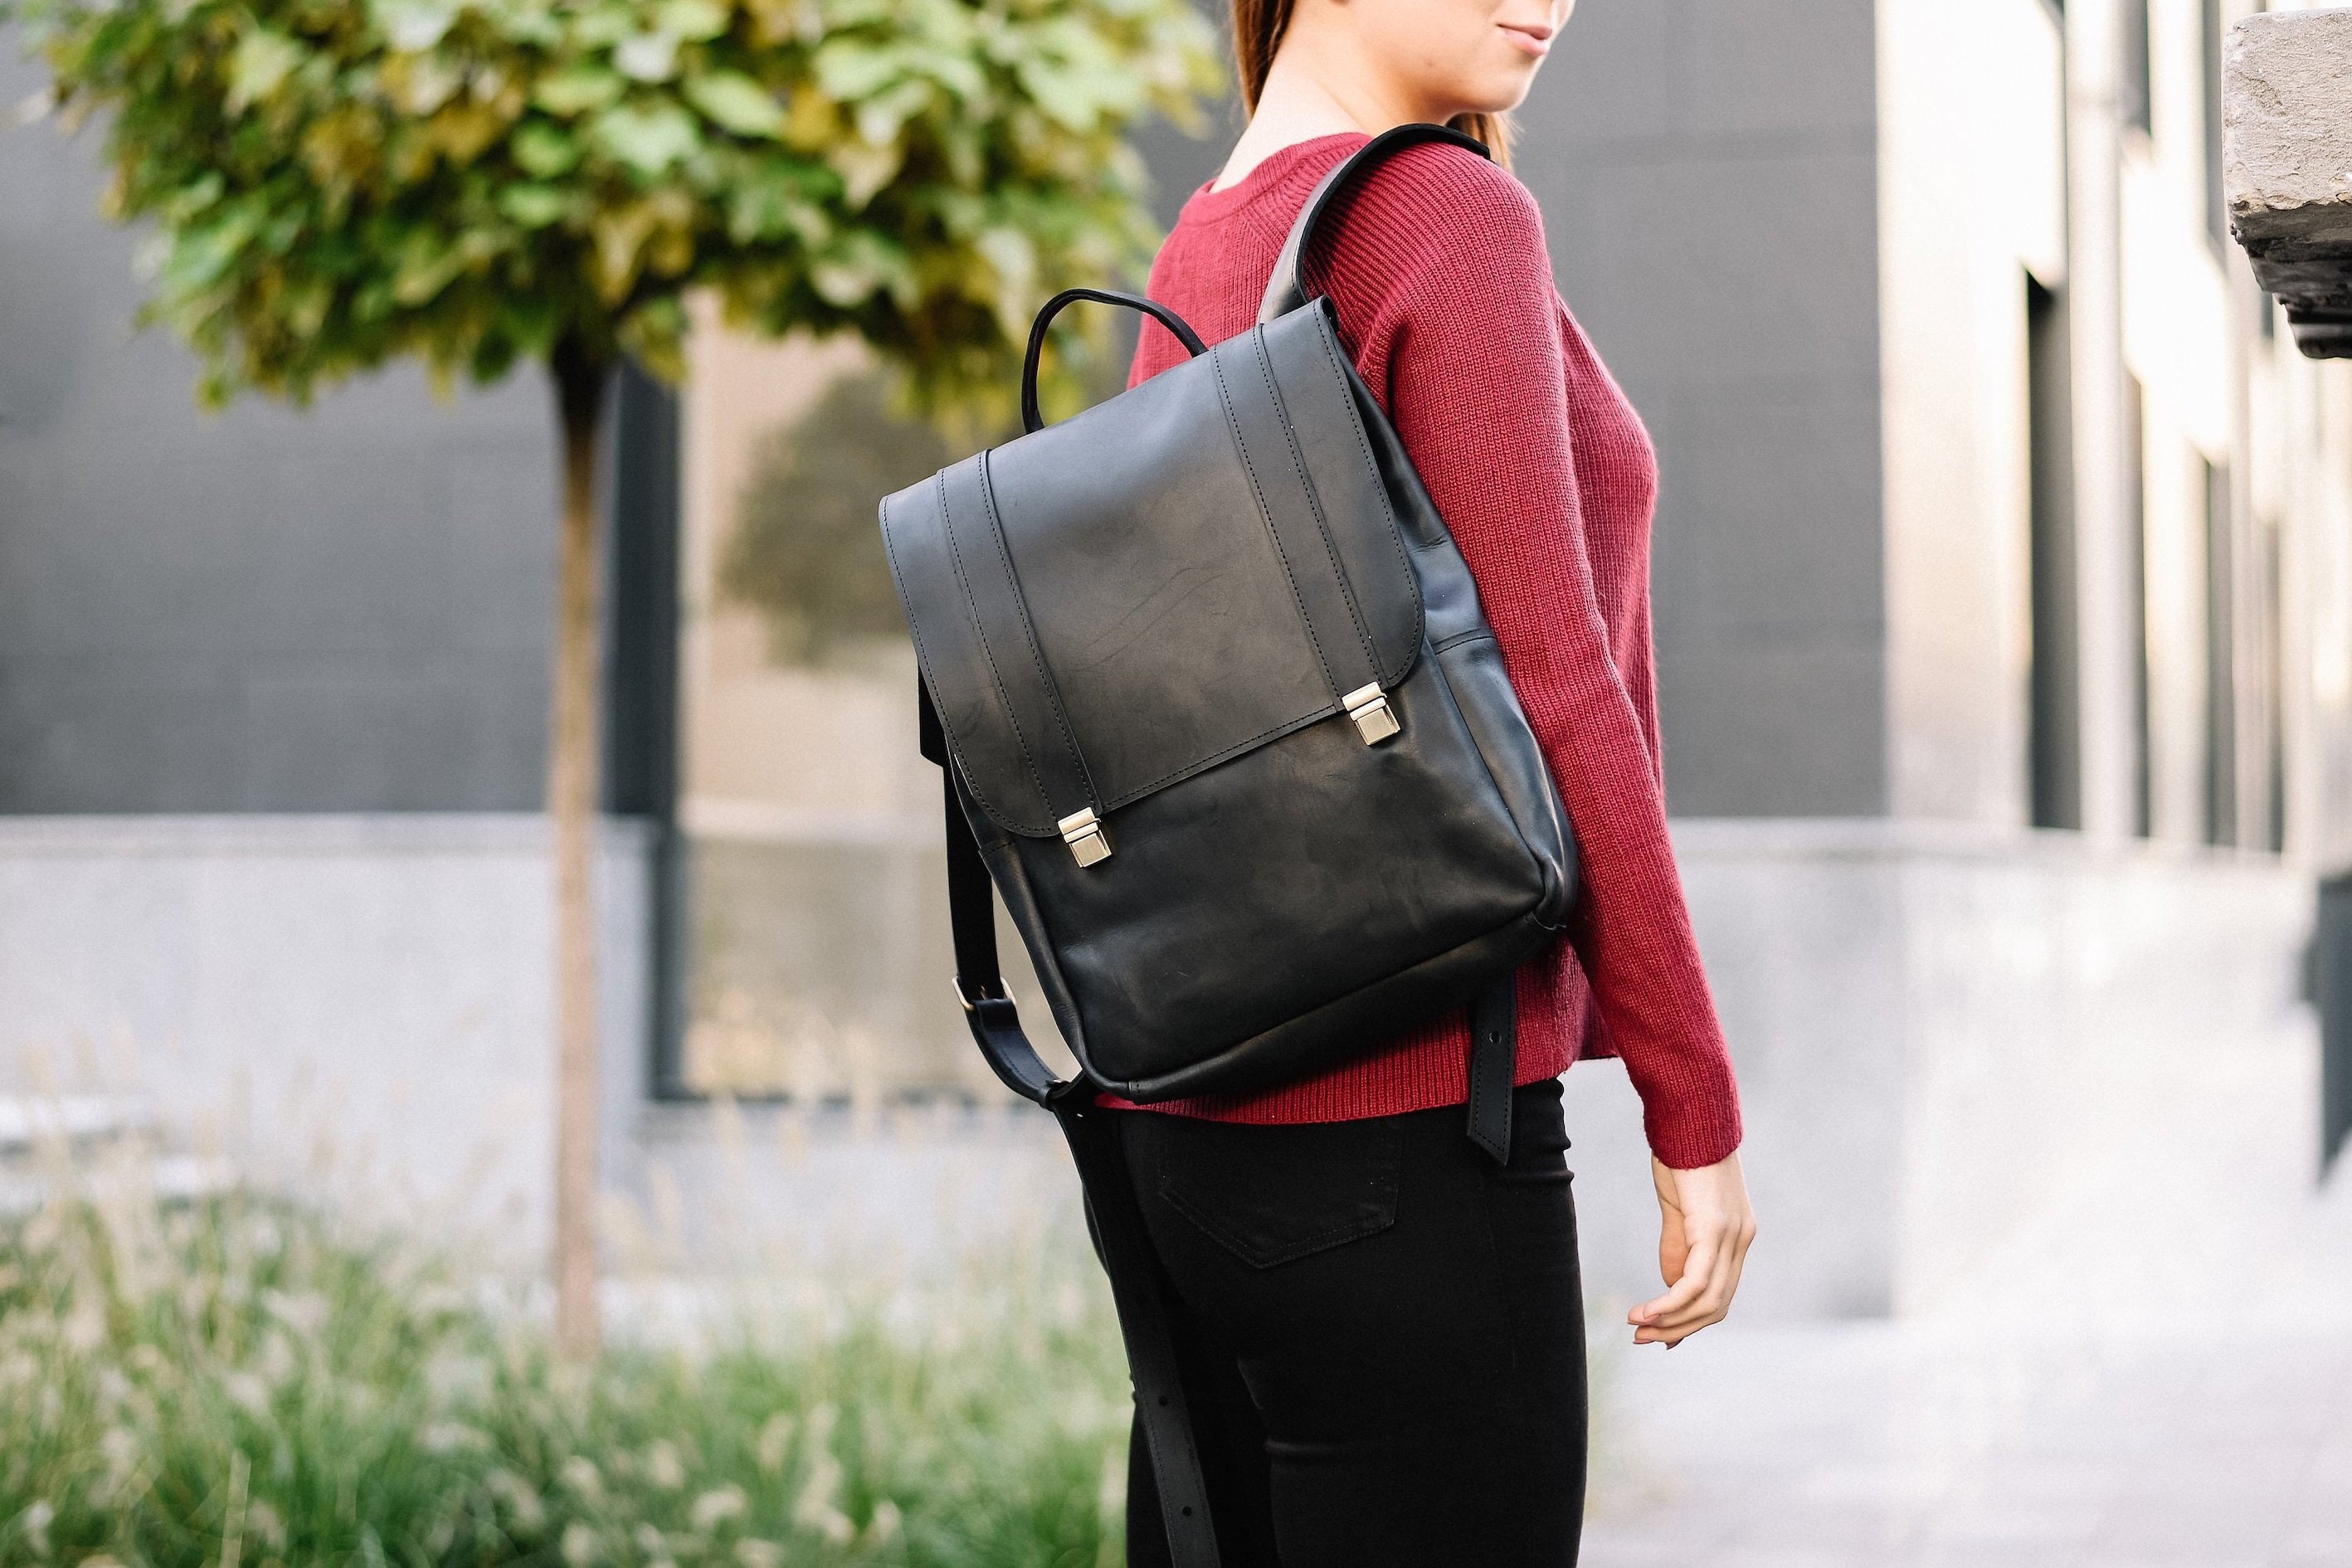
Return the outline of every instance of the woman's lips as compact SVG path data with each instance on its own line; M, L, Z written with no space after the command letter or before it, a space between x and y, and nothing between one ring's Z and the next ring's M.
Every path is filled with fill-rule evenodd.
M1549 53L1550 30L1525 27L1509 25L1500 25L1506 36L1515 46L1532 58L1542 58Z

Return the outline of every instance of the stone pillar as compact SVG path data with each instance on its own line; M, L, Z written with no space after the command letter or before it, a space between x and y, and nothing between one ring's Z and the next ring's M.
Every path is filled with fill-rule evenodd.
M2299 348L2313 358L2352 358L2352 8L2265 13L2244 19L2231 31L2224 63L2224 192L2232 232L2251 258L2261 286L2282 298Z
M2135 489L2126 470L2135 447L2125 429L2121 284L2120 81L2122 60L2122 0L2080 0L2066 7L2070 251L2068 293L2074 350L2074 426L2078 600L2081 826L2093 838L2122 840L2134 831L2137 760L2134 702L2135 574L2128 509Z

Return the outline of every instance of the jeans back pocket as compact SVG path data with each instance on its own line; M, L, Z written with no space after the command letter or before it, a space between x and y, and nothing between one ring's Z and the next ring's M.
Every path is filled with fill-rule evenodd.
M1144 1113L1154 1125L1139 1128L1152 1153L1149 1164L1160 1198L1245 1264L1264 1269L1383 1231L1396 1222L1402 1159L1402 1130L1389 1119L1268 1127Z

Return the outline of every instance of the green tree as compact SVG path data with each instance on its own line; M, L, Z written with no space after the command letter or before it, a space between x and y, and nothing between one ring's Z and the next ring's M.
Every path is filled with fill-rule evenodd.
M1186 116L1217 80L1211 31L1184 0L1 0L50 67L52 100L68 124L104 112L109 214L153 226L160 261L142 317L177 331L203 358L202 398L216 405L247 390L301 403L335 381L400 358L421 359L439 385L495 380L527 360L551 374L562 436L562 489L548 787L556 859L558 1074L555 1273L561 1343L574 1356L594 1352L595 968L590 864L598 780L598 421L614 368L625 354L665 376L682 373L689 293L707 290L733 325L765 332L856 333L902 371L917 406L1002 418L1028 314L1049 290L1129 267L1150 241L1139 163L1123 133L1150 110Z

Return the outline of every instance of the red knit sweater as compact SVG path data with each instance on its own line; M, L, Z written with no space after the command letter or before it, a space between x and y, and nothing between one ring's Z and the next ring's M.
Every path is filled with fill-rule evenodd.
M1647 584L1656 464L1645 430L1559 297L1535 201L1511 174L1461 148L1427 143L1396 154L1329 214L1309 261L1308 284L1334 298L1343 335L1469 563L1515 686L1559 785L1580 849L1583 889L1569 942L1522 968L1517 1082L1557 1077L1581 1055L1620 1055L1643 1100L1649 1144L1666 1165L1691 1169L1728 1156L1742 1135L1734 1077L1696 946L1666 829ZM1277 152L1227 191L1199 190L1187 203L1151 269L1149 289L1213 344L1249 328L1289 226L1319 177L1366 138L1353 133L1321 137ZM1171 1100L1150 1110L1266 1124L1348 1120L1465 1102L1467 1095L1467 1019L1459 1015L1416 1030L1344 1066L1259 1095ZM1171 333L1147 320L1129 378L1132 385L1185 357Z

